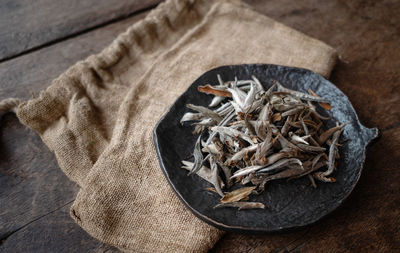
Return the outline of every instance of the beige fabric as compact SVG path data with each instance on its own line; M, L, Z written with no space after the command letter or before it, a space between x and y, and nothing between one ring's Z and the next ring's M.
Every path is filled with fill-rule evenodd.
M143 20L135 24L99 54L77 63L55 80L49 88L41 93L40 97L20 104L17 114L21 122L38 132L45 143L55 154L61 169L82 188L71 208L71 215L88 233L102 241L116 246L123 250L137 252L201 252L209 250L223 233L204 223L192 215L181 203L171 190L159 167L152 139L152 130L156 123L178 96L202 73L215 66L246 63L270 63L308 68L328 77L336 59L336 51L318 40L313 39L242 6L236 1L183 0L179 1L169 0L156 8Z

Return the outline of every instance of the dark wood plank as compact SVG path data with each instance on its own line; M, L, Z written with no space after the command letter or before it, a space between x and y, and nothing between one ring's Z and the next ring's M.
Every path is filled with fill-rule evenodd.
M252 236L228 234L216 245L212 252L400 252L400 200L398 179L400 175L400 74L398 70L400 66L398 44L400 40L400 16L396 13L400 8L400 1L328 1L306 0L302 1L278 0L265 1L257 0L245 0L257 10L287 25L326 42L337 48L343 60L336 66L331 79L350 99L364 124L370 127L378 126L383 132L381 139L368 151L365 169L359 183L350 197L343 206L329 217L310 227L291 233L263 236Z
M333 1L304 0L295 2L288 0L271 0L267 2L260 0L245 0L258 11L263 13L272 18L315 38L322 40L338 50L342 60L335 68L332 74L331 79L350 99L359 115L362 122L371 127L377 126L381 129L386 129L400 122L400 111L393 108L400 108L399 86L400 74L400 50L398 50L398 44L400 40L400 17L397 13L400 8L400 1L375 1L371 0L365 1L358 0L348 1L337 0Z
M39 219L32 224L30 224L20 230L15 234L8 238L1 247L2 252L14 253L27 252L55 252L60 253L83 252L90 252L94 253L99 252L116 253L121 251L111 246L101 243L93 239L84 231L78 227L69 215L69 210L71 203Z
M6 114L1 121L0 136L0 185L1 189L0 196L0 207L1 211L0 228L0 236L3 238L17 230L24 225L54 209L65 204L73 199L78 190L74 183L68 181L66 177L59 169L54 156L46 147L36 133L20 124L15 116L11 114Z
M90 55L99 52L113 41L117 35L124 31L136 21L141 19L148 13L146 12L135 16L79 36L36 51L20 57L0 63L0 100L9 97L17 97L23 99L29 99L33 93L37 93L47 87L53 79L57 77L69 67L78 61L84 59Z
M7 114L0 117L0 242L0 251L8 251L13 249L12 245L18 242L16 249L40 252L57 252L60 246L65 246L65 252L75 252L102 251L108 248L88 235L65 213L61 221L56 218L46 217L51 213L70 202L74 199L79 188L65 176L59 168L54 156L43 143L37 134L21 125L13 114ZM28 99L33 91L37 93L48 86L52 80L76 62L102 50L119 34L124 31L135 22L143 18L147 13L141 14L51 46L0 64L0 100L10 96ZM49 237L53 240L36 240L37 237L44 238ZM72 236L63 237L68 234Z
M216 245L212 252L286 252L324 252L395 252L400 250L400 212L400 200L398 179L400 175L400 128L399 107L400 99L399 72L399 52L397 46L399 39L399 17L396 12L398 2L394 1L379 2L354 0L350 2L306 0L302 1L276 0L265 1L246 0L256 9L279 21L324 41L337 48L342 56L343 61L337 65L331 79L348 95L361 119L369 127L377 126L384 130L382 137L368 152L365 171L356 189L344 206L316 225L291 233L263 236L252 236L228 234ZM76 189L59 170L52 156L36 135L23 128L11 114L7 114L0 123L0 187L6 189L0 196L0 214L4 213L9 216L0 216L0 226L14 222L23 227L5 240L0 248L10 250L10 243L19 242L21 250L31 250L38 246L30 246L24 244L34 244L35 234L25 231L50 231L61 236L50 237L55 241L65 240L65 234L62 230L69 227L58 223L60 218L50 219L51 215L46 214L68 203L70 196L74 196ZM112 27L107 33L101 29L79 37L55 45L7 62L0 64L0 99L10 96L29 98L32 91L36 92L46 87L50 81L76 61L100 50L120 31L114 32ZM56 179L60 189L52 196L44 196L39 190L46 186L46 182L38 180L39 176ZM75 252L87 252L88 248L76 246L90 244L93 239L83 238L64 244ZM26 198L25 213L18 213L15 217L9 214L14 210L10 204L20 198ZM56 247L39 239L41 246L40 251L50 251ZM3 201L8 195L15 196L8 202ZM75 234L80 228L76 225L73 229ZM26 223L43 216L25 227ZM3 230L4 235L13 230ZM5 217L12 220L6 224ZM97 249L104 247L99 242ZM108 39L104 45L97 45ZM111 36L102 36L103 32ZM51 206L53 201L59 204ZM11 208L11 212L6 212L7 208ZM40 209L41 204L47 208ZM38 230L33 229L37 223Z
M64 0L60 1L48 0L4 0L0 2L0 60L6 59L24 52L61 39L108 22L125 17L135 12L156 5L161 0L87 0L83 1L77 0Z
M341 208L336 211L329 217L310 227L296 232L263 236L250 236L234 234L228 234L218 242L212 252L400 252L400 195L400 185L398 181L400 174L400 128L384 131L380 140L372 146L367 155L366 167L359 183L350 197Z

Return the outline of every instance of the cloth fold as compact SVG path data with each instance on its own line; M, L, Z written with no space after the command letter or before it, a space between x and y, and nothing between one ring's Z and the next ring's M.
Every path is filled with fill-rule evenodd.
M209 69L222 65L250 63L269 63L307 68L328 77L336 61L336 51L327 45L279 23L246 7L238 1L178 0L168 0L150 12L146 18L133 25L102 52L72 66L36 98L20 104L17 110L17 115L22 123L38 132L44 142L55 154L60 167L70 179L77 183L81 188L71 210L71 217L90 234L100 240L126 251L139 252L204 252L211 248L223 233L198 219L184 207L170 188L159 167L152 139L152 128L174 101L196 78Z

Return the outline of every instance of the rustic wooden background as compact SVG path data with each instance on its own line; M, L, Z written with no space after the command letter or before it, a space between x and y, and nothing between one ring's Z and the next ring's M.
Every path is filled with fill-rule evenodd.
M312 226L292 233L258 236L226 234L210 252L400 252L400 14L400 0L376 0L303 0L299 1L283 0L246 0L246 2L260 12L337 48L341 57L330 78L351 100L362 122L368 127L379 127L382 137L369 149L364 171L360 181L349 200L329 217ZM52 0L0 0L0 100L8 97L29 98L48 86L52 80L77 61L98 52L129 26L145 16L160 1L156 0L84 0ZM77 186L68 180L58 167L54 156L41 141L37 134L21 125L13 113L0 115L0 252L119 252L116 248L103 244L87 235L69 216L69 208L78 190Z

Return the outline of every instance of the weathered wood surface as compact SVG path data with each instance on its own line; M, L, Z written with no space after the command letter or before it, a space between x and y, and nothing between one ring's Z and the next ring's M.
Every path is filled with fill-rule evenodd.
M118 252L118 250L93 239L72 220L69 215L69 208L78 190L77 186L66 178L58 167L54 156L46 147L35 132L22 126L14 115L8 114L3 117L0 129L0 184L1 188L0 199L0 252L106 252Z
M14 56L49 43L95 27L114 20L123 18L137 11L153 6L161 0L158 0L95 0L62 0L58 1L50 0L2 0L0 3L0 61Z
M280 0L272 1L246 1L261 12L287 25L326 42L339 50L342 60L335 68L330 79L349 97L363 123L369 127L379 127L383 135L368 151L364 172L355 190L343 206L329 217L310 227L296 232L281 235L251 236L228 234L215 246L213 252L387 252L400 252L400 91L400 53L399 49L400 31L399 1L326 1L310 0L300 1Z
M79 252L97 251L101 252L109 248L86 234L69 216L67 211L78 191L78 187L65 176L59 168L54 156L43 143L37 134L21 125L13 114L5 114L0 120L0 252L24 252L28 251L45 252ZM146 13L142 13L135 16L76 37L8 61L0 63L0 100L9 97L17 97L25 100L48 86L50 82L74 63L100 51L110 43L115 37L137 21L144 17ZM64 245L68 247L59 248Z
M2 247L2 252L13 252L17 253L26 252L52 252L56 253L63 252L67 253L76 252L82 252L101 253L99 252L116 253L121 251L109 245L103 244L92 238L84 231L80 229L70 217L69 212L71 203L65 206L47 215L45 219L40 219L35 222L35 224L29 225L19 230L17 234L6 241Z
M17 97L23 99L29 99L33 93L37 95L40 91L46 88L52 81L69 67L78 61L84 59L90 55L100 52L105 47L110 44L117 35L125 31L128 27L144 17L147 12L144 12L129 18L79 36L57 43L53 45L2 63L0 63L0 100L9 97Z
M370 127L380 127L383 136L372 146L367 155L366 166L360 181L347 202L329 217L310 227L294 232L275 235L257 236L226 234L211 252L400 252L400 182L400 77L400 53L398 46L400 31L399 1L330 1L304 0L300 1L280 0L245 0L255 9L287 25L326 42L338 49L343 60L335 68L331 79L350 99L364 124ZM90 237L69 218L68 208L78 188L66 178L58 168L54 157L35 133L21 126L13 114L7 114L0 120L0 236L5 239L0 245L0 252L61 252L116 251ZM52 79L78 60L99 51L137 18L116 23L13 59L0 64L0 99L10 96L27 98L47 86Z

